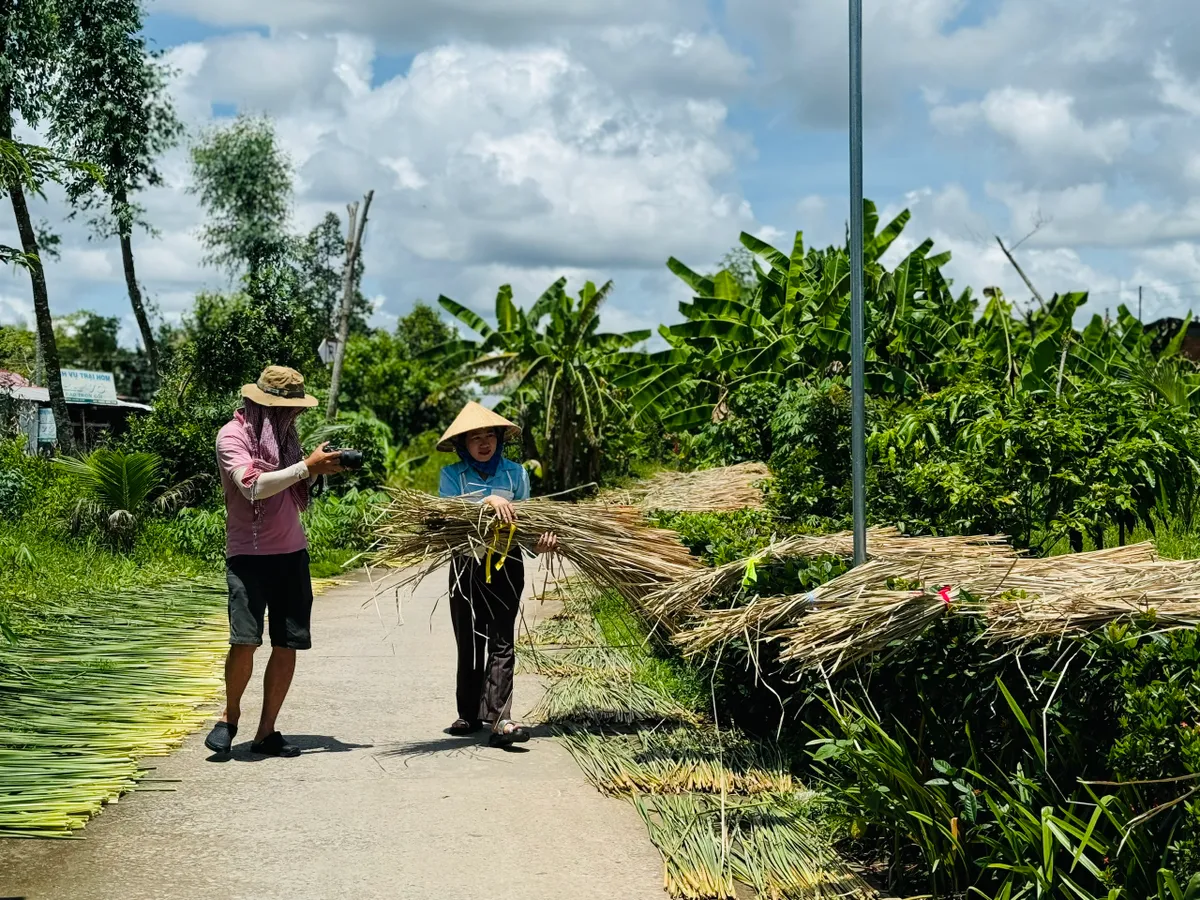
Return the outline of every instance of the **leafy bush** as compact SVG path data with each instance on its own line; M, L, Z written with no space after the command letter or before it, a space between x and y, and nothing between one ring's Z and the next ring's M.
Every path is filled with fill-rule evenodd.
M789 389L780 402L771 423L773 451L770 464L775 479L768 483L768 503L781 515L799 522L821 519L841 520L847 517L851 508L850 389L846 379L834 378L812 385L800 384Z
M0 469L0 516L15 518L23 511L29 493L20 470L14 469Z
M1116 381L1083 388L1071 396L998 392L981 384L964 386L938 394L877 426L869 441L877 463L873 494L873 514L885 521L897 521L918 532L1006 533L1020 544L1049 548L1068 536L1074 549L1082 549L1084 535L1101 547L1111 523L1128 535L1139 523L1153 529L1159 519L1177 516L1190 523L1200 457L1193 415L1167 403L1151 403L1135 385Z
M766 510L744 509L730 512L697 513L689 512L657 512L653 518L660 527L674 530L691 553L701 557L711 565L719 565L748 556L765 546L781 526Z
M442 374L438 369L437 359L426 356L430 351L452 339L454 333L433 309L418 302L410 313L399 320L394 334L379 330L352 337L347 345L339 408L348 412L372 413L389 426L391 444L401 446L410 443L423 432L446 427L471 395L459 387L439 391Z
M187 342L177 355L186 388L209 398L223 397L234 393L244 384L254 381L266 365L288 366L320 379L326 371L315 352L328 327L313 310L287 293L266 292L253 297L242 293L230 295L202 294L197 297L190 317L185 322Z
M358 450L363 453L363 467L357 471L347 470L327 481L330 490L340 493L352 488L372 489L386 481L388 462L391 457L391 432L387 425L370 413L340 413L332 424L327 424L315 411L299 418L297 424L302 446L310 450L327 442L335 447Z
M427 431L416 438L406 447L393 450L388 463L389 483L396 487L417 490L436 495L438 491L441 468L455 459L449 455L438 452L436 448L441 432L437 431Z
M215 452L216 434L230 419L239 402L236 392L216 395L193 389L189 382L190 370L182 363L173 363L164 377L164 385L156 396L152 414L131 418L129 430L118 446L128 452L153 453L163 460L164 474L168 481L175 483L203 474L211 476L213 493L219 485Z
M773 419L780 404L780 391L777 385L761 382L749 382L730 392L726 402L729 411L724 418L701 429L693 452L704 461L723 466L749 461L769 461L773 451Z

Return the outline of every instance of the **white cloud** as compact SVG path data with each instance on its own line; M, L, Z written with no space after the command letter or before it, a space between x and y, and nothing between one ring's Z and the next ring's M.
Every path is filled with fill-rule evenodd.
M1131 129L1125 121L1113 120L1085 125L1074 112L1075 99L1057 91L1038 92L1008 87L988 92L982 100L951 107L934 107L930 114L935 125L960 134L980 120L994 132L1007 139L1030 160L1052 160L1060 165L1082 158L1093 158L1105 164L1116 162L1131 144Z
M1080 247L1084 246L1138 248L1179 241L1200 239L1200 196L1186 197L1177 205L1156 205L1141 199L1123 206L1111 202L1109 189L1102 183L1090 183L1053 191L1030 189L1008 184L988 185L987 194L1008 207L1015 232L1028 223L1044 221L1045 226L1036 241Z
M213 103L269 113L298 177L294 227L307 230L330 208L338 212L368 189L376 190L364 251L368 290L382 297L381 323L419 296L451 295L488 310L501 268L533 298L562 272L600 280L612 277L621 285L611 304L613 318L633 316L640 322L670 314L670 300L644 292L639 271L664 272L667 257L717 258L741 230L758 226L734 179L744 141L727 126L725 103L702 90L686 95L627 90L600 76L565 42L506 49L466 43L446 43L417 54L406 73L371 88L372 44L361 37L241 34L174 48L168 56L178 73L171 92L194 134L210 123ZM202 212L188 189L187 148L180 147L162 161L167 184L141 198L162 238L137 237L135 247L140 278L168 318L177 319L197 290L226 287L224 274L200 266ZM48 268L54 308L63 312L91 303L101 285L116 299L124 289L117 247L85 243L77 223L64 226L64 260ZM672 51L683 57L705 47L703 35L692 35ZM668 44L665 32L629 37L635 47L651 39ZM51 218L62 217L62 200L52 198Z
M1200 116L1200 84L1189 83L1178 70L1173 60L1162 51L1156 54L1152 70L1153 76L1159 84L1161 102L1193 116Z
M27 297L19 295L15 293L0 293L0 325L19 325L32 328L34 321L34 312L32 303Z
M342 30L374 35L391 48L425 48L431 43L462 37L486 40L496 44L522 44L569 32L577 33L615 25L636 25L648 21L681 24L706 20L707 10L701 0L573 0L565 3L554 0L369 0L259 0L251 5L241 0L158 0L157 9L224 27L266 27L273 32L298 31L309 33Z

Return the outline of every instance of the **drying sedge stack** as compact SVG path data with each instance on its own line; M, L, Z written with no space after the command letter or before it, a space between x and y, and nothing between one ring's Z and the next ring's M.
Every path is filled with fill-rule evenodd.
M558 537L558 554L573 566L578 574L595 584L615 590L635 604L654 591L692 574L701 564L682 545L674 532L647 525L638 509L535 500L521 503L516 526L501 524L489 506L455 498L439 498L415 491L393 490L376 526L377 537L373 555L377 563L413 568L400 584L415 582L448 563L454 554L467 553L495 568L502 567L506 559L522 550L532 553L539 536L550 531Z
M1099 577L1069 585L1053 596L1049 593L997 599L987 606L988 626L983 636L988 639L1022 642L1051 638L1075 637L1094 632L1121 621L1146 620L1159 630L1190 629L1200 626L1200 562L1190 560L1152 563L1108 564L1096 573Z
M722 511L762 507L764 498L759 484L771 474L764 464L752 462L691 472L660 472L633 488L603 496L602 501L634 506L647 510L691 512Z
M981 616L987 622L984 639L1011 642L1083 635L1121 620L1148 619L1163 629L1200 626L1200 562L1159 562L1151 543L1043 559L1020 556L995 538L913 539L890 536L877 542L870 561L805 594L782 597L754 597L749 604L713 611L692 607L686 628L672 638L687 656L709 652L734 639L750 647L769 641L779 645L779 662L818 667L829 673L918 635L940 618L950 614ZM790 541L771 545L770 559L794 548ZM730 573L749 562L745 560L721 568ZM650 598L656 604L676 586ZM724 584L732 583L732 574L724 575Z
M869 558L874 562L885 561L885 565L855 569L821 589L823 600L833 602L835 595L848 596L860 585L875 584L879 578L902 578L919 581L949 567L957 576L963 574L964 569L999 565L998 560L1015 560L1018 556L1002 536L941 537L905 537L894 528L873 528L868 530ZM789 559L831 557L849 558L853 552L853 537L851 531L824 535L795 535L774 541L754 555L716 567L700 570L688 577L669 585L646 599L646 614L671 631L687 618L697 617L707 618L712 613L702 612L704 600L737 592L755 568ZM803 597L763 598L746 623L733 626L738 634L753 624L761 628L766 621L780 618L784 609L792 610L803 604ZM741 621L735 616L727 616L727 622L734 623Z

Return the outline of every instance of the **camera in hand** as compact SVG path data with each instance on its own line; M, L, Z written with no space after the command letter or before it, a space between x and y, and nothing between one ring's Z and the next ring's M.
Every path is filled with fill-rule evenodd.
M364 463L363 455L362 451L353 449L329 447L329 452L335 452L339 453L339 464L343 469L352 470L358 470L362 468Z

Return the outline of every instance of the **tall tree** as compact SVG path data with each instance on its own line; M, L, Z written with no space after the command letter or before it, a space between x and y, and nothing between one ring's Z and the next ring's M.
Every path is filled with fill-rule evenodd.
M290 255L294 241L288 230L293 188L291 163L277 143L273 125L269 119L240 115L232 124L207 133L192 149L193 193L197 194L209 217L202 233L202 240L208 252L207 262L222 268L234 276L245 275L251 296L258 292L261 278L269 266Z
M373 194L372 189L364 195L360 217L359 213L360 207L358 201L348 205L348 226L346 242L346 257L343 272L342 298L340 306L329 397L327 407L327 421L332 423L336 418L342 371L357 287L356 277L361 256L362 242Z
M75 448L63 390L46 280L40 258L36 230L30 215L27 192L37 193L46 170L38 168L36 148L28 148L14 140L14 124L18 115L29 127L36 127L51 110L57 84L55 71L59 56L57 18L52 4L46 0L0 0L0 142L5 148L4 156L13 164L4 166L4 185L11 202L21 243L21 258L30 277L39 345L60 445L68 453ZM43 157L43 164L54 162Z
M50 136L69 156L94 162L105 175L103 191L87 176L74 177L68 185L68 196L77 209L93 214L90 223L98 237L119 239L127 291L153 372L159 371L159 350L137 279L131 238L135 225L153 231L143 217L144 210L130 199L140 190L163 183L155 160L179 139L183 129L165 93L165 71L148 52L142 31L144 10L138 0L68 0L62 4L61 39L63 47L61 76L64 87L54 112Z

